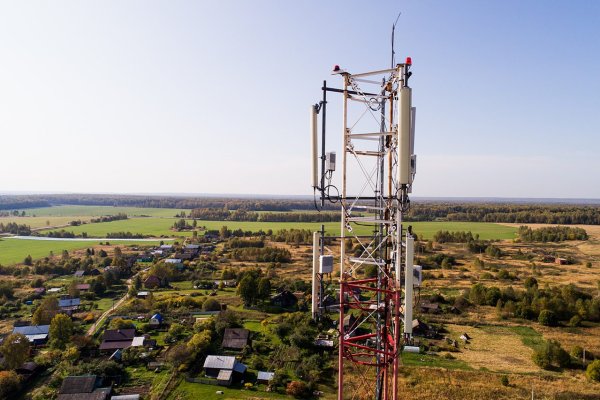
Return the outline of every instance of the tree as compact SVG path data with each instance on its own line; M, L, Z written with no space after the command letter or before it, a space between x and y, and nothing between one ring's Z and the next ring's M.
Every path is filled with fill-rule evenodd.
M598 382L600 382L600 360L596 360L587 366L586 372L586 376L591 380Z
M190 340L188 341L187 345L191 352L197 354L206 352L210 348L212 336L210 331L206 330L202 332L194 334Z
M4 356L6 365L10 369L15 369L21 366L27 359L29 357L30 345L27 337L19 333L15 333L7 336L0 347L0 352Z
M115 329L119 330L124 329L135 329L135 325L133 321L132 320L128 320L121 318L115 318L113 319L112 319L109 325L110 330L111 329Z
M256 278L251 274L245 274L244 278L240 282L237 289L237 292L247 306L254 304L257 297L258 291L256 282Z
M32 259L31 255L27 255L29 256L25 257L24 262L25 265L30 266L32 265Z
M291 381L287 386L286 390L286 394L293 396L297 398L302 398L306 393L307 392L307 388L306 384L300 381Z
M553 311L545 309L540 312L538 319L538 322L543 325L548 326L556 326L558 322L557 319L556 315Z
M57 314L52 320L50 326L49 332L50 342L51 347L63 350L67 347L66 346L70 341L70 339L73 334L73 323L70 317L64 314Z
M260 299L264 300L269 299L271 292L271 283L269 278L264 277L260 279L258 286L257 293L257 297Z
M220 303L217 300L210 298L203 303L202 307L204 311L220 311L221 307Z
M20 381L18 375L13 371L0 371L0 399L8 399L11 394L15 394L20 386Z
M558 341L553 340L549 340L536 350L533 355L533 361L539 366L544 369L552 369L556 367L564 368L570 366L570 355L563 349Z
M142 285L142 281L140 276L138 275L136 275L133 281L133 283L135 290L137 290L141 289Z
M101 296L106 291L106 287L103 276L97 276L90 284L90 288L96 295Z
M48 325L52 320L57 313L59 309L58 304L58 299L55 297L45 297L41 303L35 311L32 318L32 323L35 325Z
M73 298L78 298L80 294L80 292L77 286L78 286L78 282L74 280L73 282L72 280L68 287L68 291L69 295Z
M166 357L168 361L172 363L177 369L189 359L190 353L188 346L185 344L178 344L170 348L168 352Z

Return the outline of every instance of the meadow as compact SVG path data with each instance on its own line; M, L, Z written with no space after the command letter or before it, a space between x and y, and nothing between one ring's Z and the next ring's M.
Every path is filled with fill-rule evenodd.
M143 217L104 223L91 224L66 228L66 230L79 234L86 232L88 236L102 238L111 232L125 232L140 233L157 237L164 236L191 236L192 232L176 232L170 229L174 222L172 218ZM438 230L461 231L470 231L474 234L479 234L481 239L491 239L495 240L506 239L515 239L517 228L493 223L465 222L407 222L406 225L413 225L413 231L423 238L431 239ZM218 230L224 225L230 230L257 231L261 230L266 231L270 229L275 232L284 229L298 229L319 230L322 224L309 222L304 223L292 222L214 221L197 220L198 227L204 227L209 230ZM339 235L340 229L340 222L326 222L325 226L326 232L332 235ZM353 229L357 233L363 235L370 233L371 227L363 225L354 225Z
M63 229L76 234L87 233L88 237L97 238L100 242L108 233L123 232L130 232L134 234L142 234L158 238L182 238L192 236L192 231L175 232L171 228L181 210L175 209L95 206L76 206L68 205L29 209L26 217L8 217L0 218L0 222L15 222L29 225L42 233ZM0 242L0 263L9 264L22 262L27 255L31 255L34 259L47 256L51 251L58 255L64 250L70 251L95 246L96 242L74 241L55 241L49 242L6 239ZM493 240L512 239L516 237L517 227L491 223L469 222L407 222L405 226L412 225L414 231L420 238L431 239L438 230L461 231L470 231L474 234L479 234L481 239ZM197 226L210 230L218 230L225 225L229 230L258 231L272 231L296 229L320 230L321 223L230 221L215 221L197 220ZM93 217L105 215L113 215L126 212L130 219L102 223L86 224L78 226L64 226L73 220L89 221ZM324 224L327 234L335 236L340 235L340 222L328 222ZM368 235L373 227L362 225L353 225L354 232L360 235ZM133 240L129 242L118 242L124 244L137 242ZM191 210L184 210L187 214ZM47 226L60 228L46 228Z
M58 241L49 241L23 240L7 238L2 238L0 241L0 264L7 265L18 263L22 263L24 259L27 255L31 255L34 260L48 256L52 252L56 255L60 255L63 250L72 251L93 247L99 245L100 239L98 242L88 241L72 241L68 240ZM123 245L138 244L142 243L147 244L156 244L160 242L139 242L133 241L119 241L118 243Z

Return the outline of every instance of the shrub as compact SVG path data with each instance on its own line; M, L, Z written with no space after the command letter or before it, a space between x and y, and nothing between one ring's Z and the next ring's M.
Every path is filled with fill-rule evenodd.
M221 310L221 306L219 302L217 300L211 298L207 300L203 303L202 307L204 311L219 311Z
M586 370L586 376L591 380L598 382L600 382L600 360L596 360L589 364Z
M500 377L500 381L503 386L508 386L510 385L508 376L507 375L503 375Z
M545 309L541 311L538 318L538 322L543 325L548 326L556 326L558 321L556 315L553 311Z
M573 327L577 327L581 325L581 318L577 315L576 315L572 317L569 322L569 326Z
M540 348L535 351L533 355L533 361L540 367L548 370L557 367L563 368L569 366L571 359L569 354L563 349L558 341L550 340L543 344Z
M290 395L297 398L303 398L305 395L307 391L307 386L303 382L297 381L291 381L287 386L286 390L286 394Z

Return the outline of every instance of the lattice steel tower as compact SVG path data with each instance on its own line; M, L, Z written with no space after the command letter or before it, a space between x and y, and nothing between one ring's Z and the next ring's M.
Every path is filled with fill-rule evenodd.
M313 140L313 186L320 194L321 204L336 203L341 206L341 217L339 261L339 362L338 399L361 398L392 400L397 399L399 362L403 344L410 344L412 337L413 262L413 239L411 231L403 226L403 216L410 207L409 195L416 169L416 157L414 153L414 133L415 111L411 104L412 90L408 85L411 74L411 59L407 57L406 62L389 69L353 74L336 66L333 71L343 79L342 89L336 89L323 84L323 100L312 108ZM338 186L334 186L335 153L325 153L325 140L327 92L341 93L342 99L342 130L341 175ZM313 277L313 314L317 317L328 309L323 305L323 275L329 272L324 251L323 232L315 234ZM322 114L322 155L318 156L317 114ZM319 180L317 162L321 159L321 172Z

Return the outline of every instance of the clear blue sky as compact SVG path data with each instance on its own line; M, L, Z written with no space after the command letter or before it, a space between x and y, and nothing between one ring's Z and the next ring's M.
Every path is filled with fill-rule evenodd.
M414 103L418 109L416 150L420 160L413 196L567 197L600 198L600 2L592 1L320 1L208 1L0 2L0 108L1 156L0 191L147 192L295 194L310 194L308 106L319 99L322 79L339 84L329 73L335 63L354 71L387 68L390 62L390 29L398 11L402 11L397 32L397 57L413 56Z

